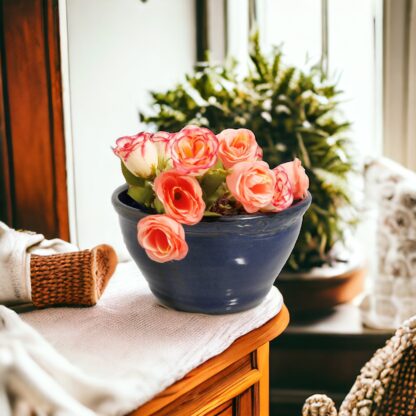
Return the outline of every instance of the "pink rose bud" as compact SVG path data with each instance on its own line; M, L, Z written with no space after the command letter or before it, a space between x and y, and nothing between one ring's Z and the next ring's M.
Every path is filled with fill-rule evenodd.
M157 196L162 203L164 207L166 214L180 223L191 225L198 223L203 217L205 209L205 204L202 198L202 190L198 181L193 177L184 175L176 171L173 170L160 173L154 181L154 189Z
M302 167L301 162L297 157L294 161L281 164L279 167L284 169L287 174L292 188L293 196L294 200L300 199L304 199L306 197L309 186L309 179L305 172L305 169Z
M158 154L156 145L150 140L152 134L148 133L142 132L133 136L127 136L117 139L115 148L113 148L114 153L123 161L127 169L136 176L140 177L147 178L155 174L158 164Z
M240 162L233 166L231 173L226 177L227 186L232 194L243 206L248 213L254 213L267 206L271 203L274 194L276 178L274 174L269 168L268 163L261 161L253 162Z
M272 170L275 175L276 181L274 193L271 203L263 211L277 212L281 211L291 206L293 202L293 194L290 182L287 174L285 170L279 166Z
M173 165L178 172L195 176L202 175L217 162L217 153L219 144L217 138L209 129L193 126L187 126L179 132L175 134L170 143L170 149Z
M181 260L188 254L188 246L185 240L185 233L182 225L165 215L151 215L141 219L138 223L138 234L137 236L139 244L143 247L150 259L160 263L175 260Z
M254 134L251 130L240 128L242 129L227 129L218 134L217 137L219 141L219 147L218 154L225 168L229 169L237 163L247 161L251 162L262 159L262 150L258 145Z
M151 141L156 144L159 156L165 160L169 158L170 158L170 153L169 149L170 141L173 137L173 134L167 132L161 131L154 133L151 137Z

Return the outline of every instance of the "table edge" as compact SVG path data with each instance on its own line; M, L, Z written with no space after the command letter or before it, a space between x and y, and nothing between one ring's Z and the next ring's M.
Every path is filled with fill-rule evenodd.
M221 371L232 363L236 361L277 337L286 329L289 323L290 317L287 307L283 305L279 313L261 326L238 338L225 350L221 353L211 358L194 369L189 372L185 377L168 387L152 399L129 414L129 416L140 416L149 415L161 409L182 395Z

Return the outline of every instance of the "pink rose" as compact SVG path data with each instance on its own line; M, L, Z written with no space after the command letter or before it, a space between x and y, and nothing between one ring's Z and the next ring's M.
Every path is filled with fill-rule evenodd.
M281 164L279 167L284 169L287 174L292 188L293 196L294 200L300 199L304 199L306 197L309 186L309 179L305 172L305 169L302 167L301 162L297 157L294 161Z
M122 160L128 170L136 176L147 178L155 174L158 164L158 154L156 146L151 140L151 134L149 133L142 132L132 136L127 136L117 139L115 148L113 148L113 152Z
M250 162L258 160L262 158L262 150L258 145L255 137L252 131L242 128L240 129L227 129L218 134L217 137L219 141L219 147L218 154L225 168L229 169L237 163L245 161L249 161Z
M178 172L195 176L201 175L216 163L217 159L217 154L219 143L215 135L208 129L195 126L187 126L179 132L174 135L170 145L170 149L173 165Z
M273 197L270 204L263 211L279 212L291 206L293 202L293 195L291 185L289 181L288 175L284 169L279 166L272 170L275 175L276 181Z
M168 157L169 153L169 148L170 140L172 139L173 135L173 134L164 131L160 131L155 133L151 136L151 141L156 144L158 151L160 156L166 159Z
M143 247L150 259L160 263L175 260L181 260L188 254L188 246L185 240L185 233L182 225L177 222L173 219L165 215L151 215L141 219L138 223L138 234L137 236L139 244Z
M179 172L171 170L162 173L157 176L154 182L154 189L157 196L164 206L166 214L181 223L191 225L198 223L202 219L205 209L205 204L202 198L202 190L198 181L193 177L184 175Z
M227 176L226 181L229 189L232 194L243 206L248 213L252 213L256 212L270 204L274 194L276 178L274 174L269 168L268 163L261 161L253 162L240 162L233 166L231 173Z

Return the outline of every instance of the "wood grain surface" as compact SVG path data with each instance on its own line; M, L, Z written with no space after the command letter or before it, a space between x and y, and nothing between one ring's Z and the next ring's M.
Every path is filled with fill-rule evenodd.
M69 239L66 178L65 149L61 84L58 4L58 0L2 0L0 4L1 10L1 83L0 128L1 186L1 219L16 228L29 229L44 233L48 237L58 237Z

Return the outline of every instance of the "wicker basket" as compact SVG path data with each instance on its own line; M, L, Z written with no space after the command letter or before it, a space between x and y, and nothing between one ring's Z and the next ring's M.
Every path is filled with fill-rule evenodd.
M338 416L416 416L416 315L408 320L398 329L393 337L386 343L385 347L378 350L362 369L353 386L341 405ZM336 416L337 414L333 401L325 395L315 395L306 400L302 413L303 416Z

